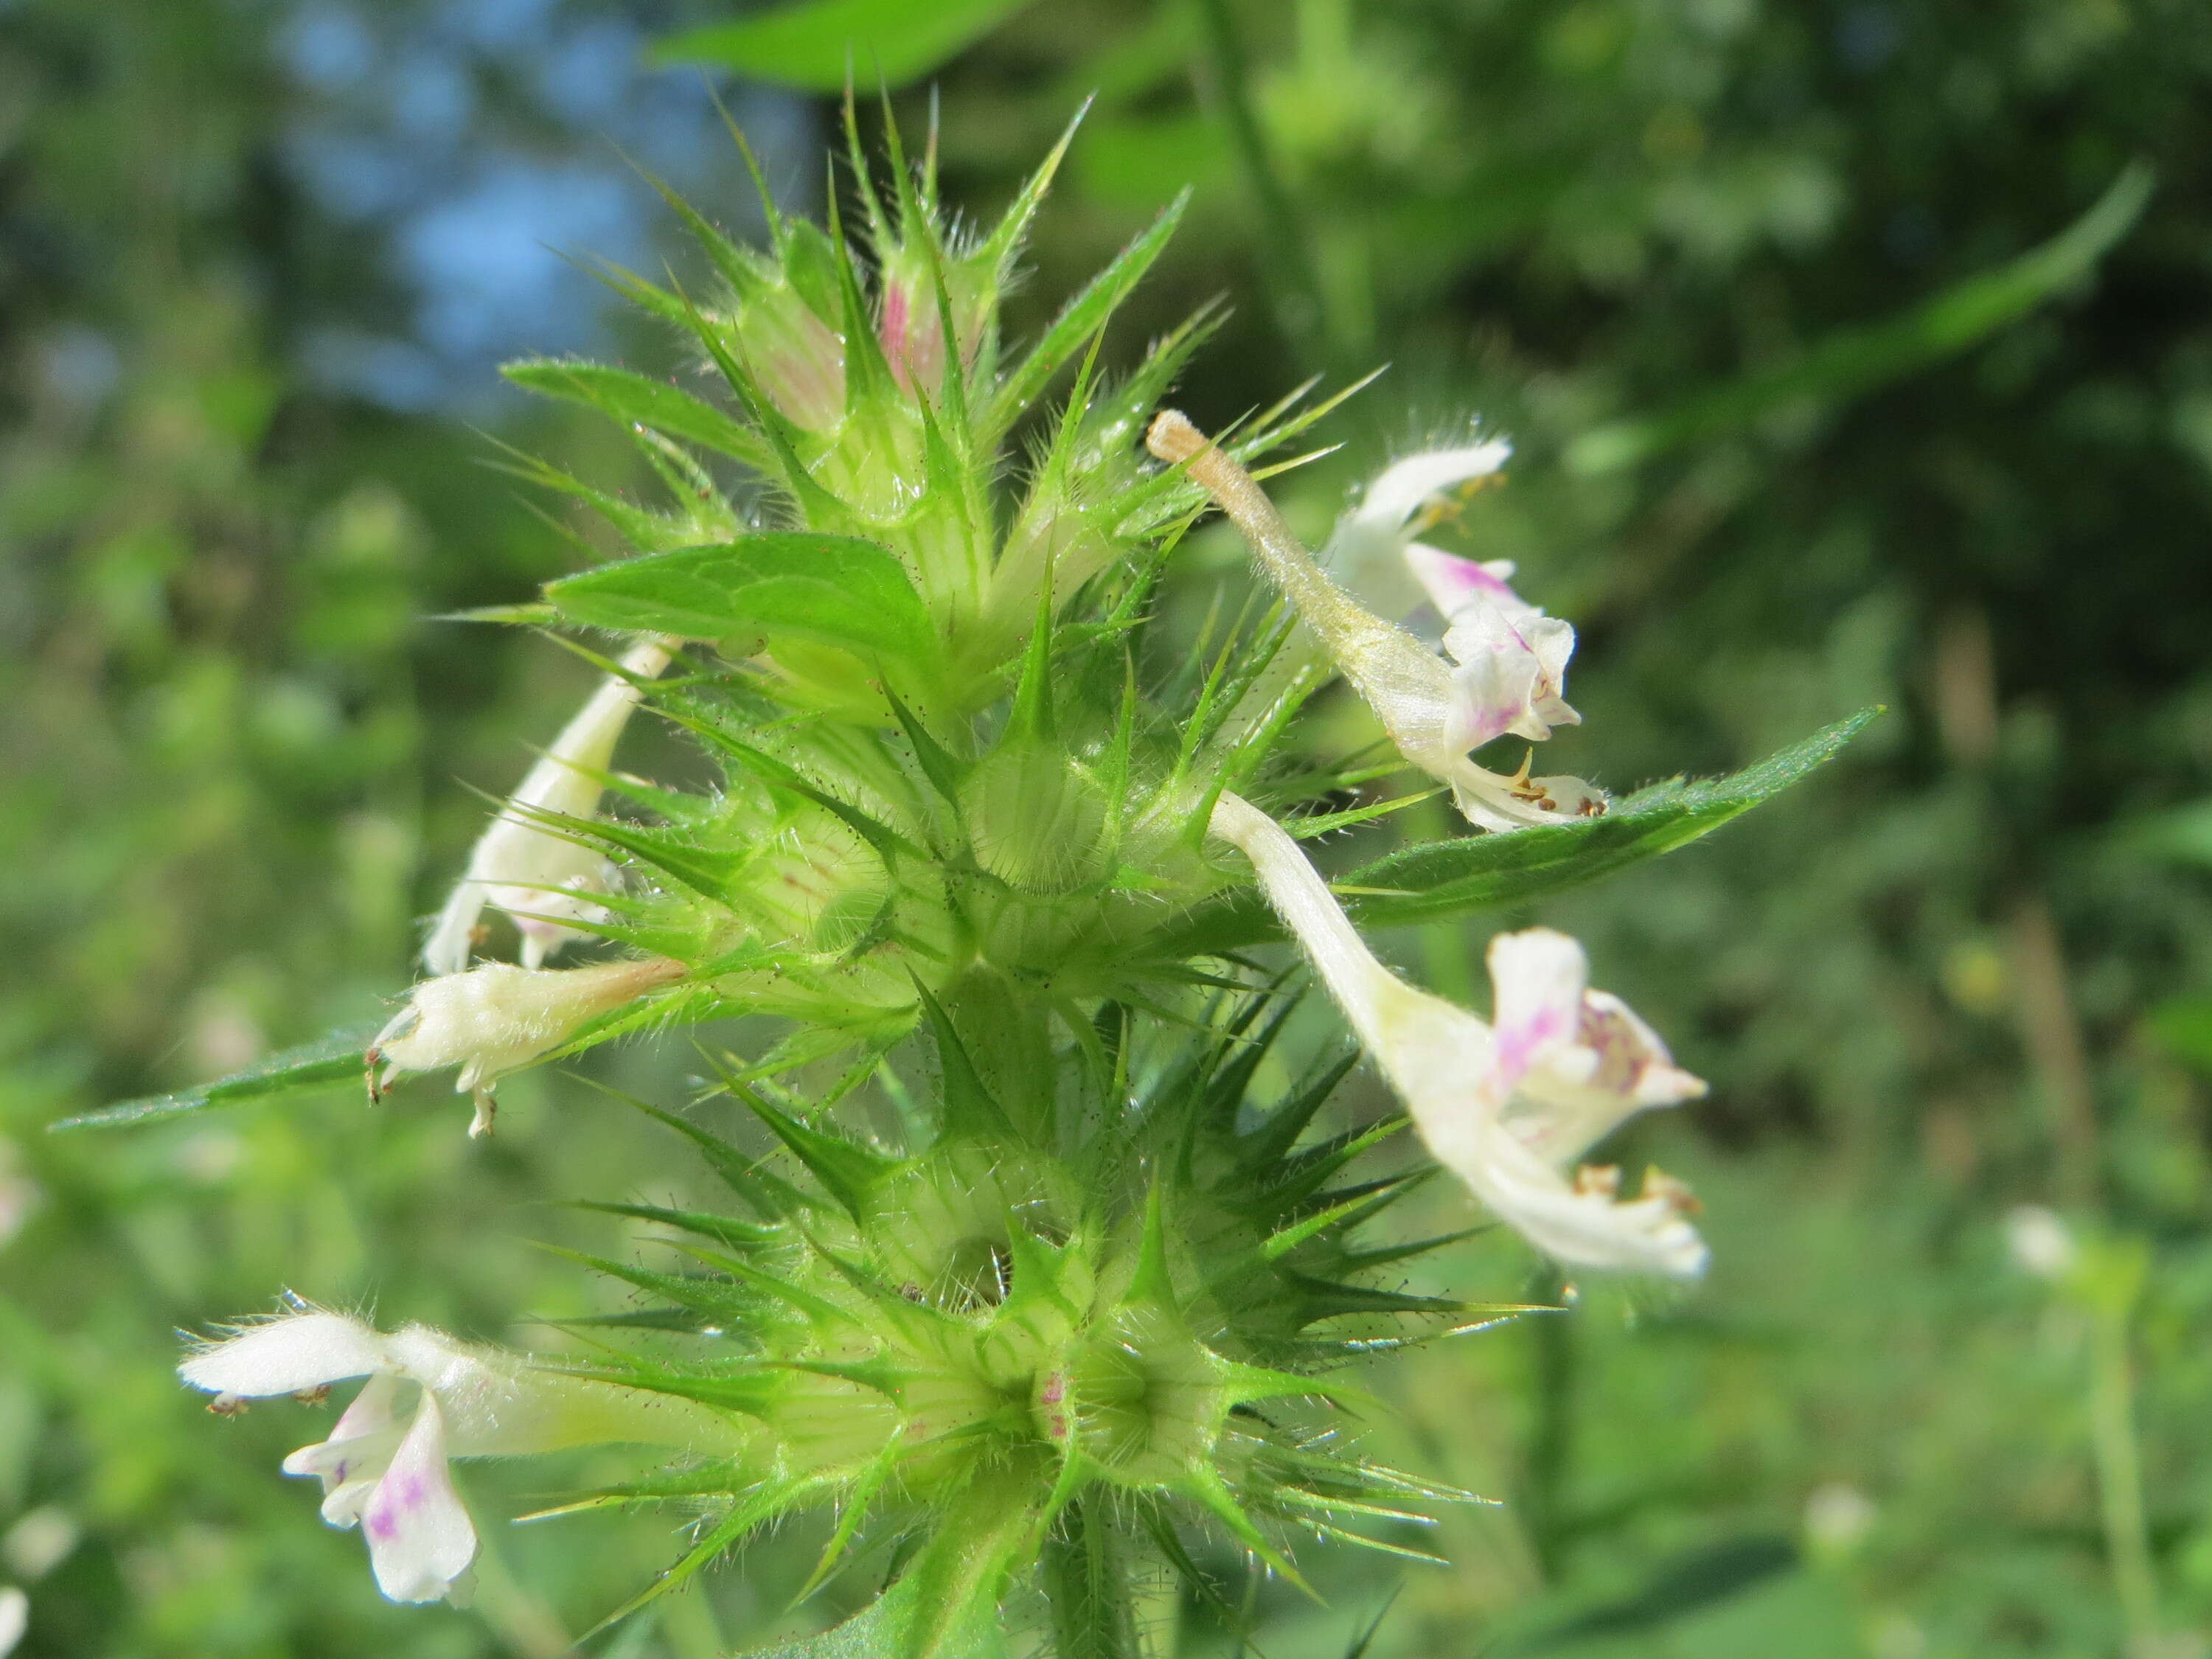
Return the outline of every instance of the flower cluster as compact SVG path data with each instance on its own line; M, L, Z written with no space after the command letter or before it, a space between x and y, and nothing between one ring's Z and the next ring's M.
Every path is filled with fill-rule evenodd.
M958 1648L1040 1561L1062 1651L1133 1651L1128 1597L1128 1564L1150 1553L1188 1572L1176 1526L1207 1526L1285 1577L1297 1534L1400 1550L1359 1528L1457 1496L1366 1461L1344 1425L1361 1398L1328 1373L1364 1356L1510 1311L1407 1292L1401 1264L1445 1242L1363 1242L1425 1169L1354 1170L1406 1125L1493 1218L1560 1267L1694 1279L1707 1262L1687 1188L1655 1168L1633 1189L1592 1151L1628 1118L1705 1092L1624 1001L1592 988L1582 946L1541 927L1493 938L1487 1018L1407 984L1376 957L1362 927L1466 914L1540 865L1553 887L1626 860L1606 792L1578 777L1491 770L1475 752L1578 722L1564 686L1575 632L1516 592L1512 566L1456 558L1421 539L1459 495L1495 478L1510 452L1495 438L1409 456L1379 474L1316 559L1247 469L1328 411L1291 402L1216 441L1161 404L1209 318L1169 334L1119 383L1096 374L1098 333L1172 230L1172 209L1020 351L1000 337L998 303L1059 151L994 228L950 233L927 158L879 193L855 146L863 256L846 237L769 214L770 248L743 249L690 216L723 288L699 301L623 276L617 284L696 349L699 391L586 362L513 365L517 381L614 416L668 487L658 509L540 473L606 519L631 556L547 584L542 616L621 641L622 655L482 834L422 951L425 976L359 1059L377 1095L406 1075L453 1070L484 1133L502 1077L621 1034L743 1013L783 1020L787 1036L725 1065L684 1113L644 1109L700 1152L736 1209L598 1206L652 1227L681 1271L584 1257L647 1304L587 1368L561 1370L410 1325L393 1333L307 1304L202 1346L181 1369L222 1407L365 1379L330 1433L284 1463L322 1481L325 1520L363 1530L379 1586L402 1601L464 1594L477 1537L449 1463L618 1439L678 1449L682 1474L623 1488L623 1502L681 1501L698 1527L661 1590L805 1508L840 1514L815 1583L867 1536L903 1565L878 1609L918 1659ZM1334 672L1367 702L1404 762L1443 782L1477 833L1406 850L1334 890L1299 839L1386 815L1402 802L1353 805L1371 773L1290 746L1294 716ZM1212 504L1230 516L1289 611L1192 661L1147 648L1162 577L1184 528ZM1329 1133L1316 1127L1356 1054L1323 1059L1279 1097L1255 1099L1288 994L1249 954L1288 936L1405 1107L1403 1115ZM613 769L618 740L641 711L680 729L722 773L711 790L664 790ZM1441 650L1358 598L1382 571L1428 596ZM875 1088L902 1133L878 1139L845 1103ZM485 959L490 915L514 922L520 962ZM708 465L747 468L767 487L732 499ZM1638 856L1701 834L1711 814L1636 842Z

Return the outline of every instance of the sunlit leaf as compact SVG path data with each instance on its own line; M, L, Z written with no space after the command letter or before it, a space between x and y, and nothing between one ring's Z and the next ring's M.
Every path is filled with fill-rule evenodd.
M752 633L800 638L860 652L916 659L928 654L934 642L929 615L896 558L870 542L833 535L794 532L763 533L733 543L679 549L611 565L550 583L544 594L566 619L584 625L671 633L694 638L720 639Z

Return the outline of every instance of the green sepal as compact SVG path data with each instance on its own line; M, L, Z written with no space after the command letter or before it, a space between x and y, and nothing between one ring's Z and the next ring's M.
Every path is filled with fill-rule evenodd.
M688 1119L599 1084L599 1089L688 1139L710 1167L732 1191L763 1213L780 1219L793 1206L789 1200L797 1200L799 1208L815 1207L820 1201L797 1191L759 1167L758 1160L718 1135Z
M1165 248L1191 198L1188 188L1181 191L1155 221L1063 307L1029 354L1004 377L992 405L988 428L994 432L1006 432L1043 392L1054 375L1114 313Z
M818 1328L841 1328L866 1331L866 1322L854 1311L792 1284L785 1279L723 1253L678 1242L674 1247L702 1265L728 1274L736 1284L787 1306L806 1317Z
M1361 1051L1352 1048L1323 1068L1297 1093L1277 1106L1264 1121L1233 1144L1248 1180L1256 1184L1285 1159L1344 1079L1361 1062Z
M1323 1598L1263 1533L1231 1492L1218 1472L1208 1464L1192 1470L1180 1484L1180 1489L1222 1524L1241 1543L1270 1569L1318 1603Z
M756 1299L738 1295L737 1286L725 1278L668 1273L537 1240L536 1248L547 1254L568 1261L664 1298L674 1305L708 1313L723 1320L735 1320L757 1311Z
M697 1571L754 1530L837 1485L841 1477L836 1472L775 1477L762 1483L706 1534L677 1564L661 1573L647 1589L603 1619L586 1637L597 1634L684 1583Z
M961 778L965 768L939 744L915 712L887 687L884 695L926 779L944 800L957 809Z
M933 992L916 979L915 987L922 1012L929 1026L938 1057L941 1086L944 1139L969 1139L1001 1144L1017 1143L1019 1139L1004 1109L985 1083L945 1009Z
M889 1175L901 1167L900 1161L845 1139L813 1129L778 1110L750 1088L737 1091L738 1097L801 1162L830 1195L857 1221L862 1219L870 1194Z

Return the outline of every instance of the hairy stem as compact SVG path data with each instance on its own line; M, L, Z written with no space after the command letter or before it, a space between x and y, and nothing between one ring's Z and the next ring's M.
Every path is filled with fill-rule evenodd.
M1112 1528L1091 1514L1090 1503L1079 1499L1064 1510L1056 1531L1044 1547L1041 1577L1048 1602L1056 1659L1137 1659L1141 1650L1137 1637L1134 1604L1127 1566Z

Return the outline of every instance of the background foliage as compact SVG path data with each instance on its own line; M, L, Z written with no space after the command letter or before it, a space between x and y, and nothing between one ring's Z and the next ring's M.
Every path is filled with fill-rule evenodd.
M1449 1343L1378 1376L1407 1407L1382 1455L1510 1501L1446 1520L1450 1570L1409 1570L1368 1653L1960 1655L2200 1652L2212 1620L2208 1395L2212 684L2205 671L2212 496L2212 42L2187 0L1757 3L1755 0L1164 0L1109 14L1075 0L939 8L929 40L899 34L900 8L830 0L734 33L723 9L587 1L18 0L0 9L0 838L8 988L0 1038L0 1578L31 1588L31 1655L556 1654L672 1548L650 1520L492 1529L478 1613L392 1609L273 1463L301 1435L284 1408L215 1423L171 1382L172 1328L266 1304L275 1286L495 1336L581 1293L530 1241L618 1245L607 1226L535 1206L545 1195L681 1194L681 1162L573 1080L524 1079L487 1148L428 1090L368 1112L348 1095L100 1139L46 1137L54 1117L217 1073L367 1009L404 982L412 941L495 791L511 784L586 677L551 647L421 617L522 597L571 558L468 422L603 482L634 465L615 434L496 392L499 357L585 346L657 369L670 344L617 318L540 241L652 268L659 220L617 143L744 230L756 221L695 69L644 69L646 51L717 68L793 205L819 200L824 106L856 29L913 130L937 99L948 198L990 213L1085 94L1099 98L1036 246L1030 326L1188 180L1199 198L1118 347L1219 292L1234 313L1184 394L1208 425L1322 374L1395 367L1330 423L1343 453L1286 482L1288 512L1317 529L1376 462L1478 414L1519 440L1512 485L1469 505L1457 546L1522 561L1529 589L1583 629L1564 767L1610 781L1727 769L1870 701L1893 710L1833 772L1675 858L1542 908L1716 1086L1656 1146L1707 1198L1715 1275L1686 1300L1586 1285L1577 1313ZM2060 234L2141 159L2156 194L2095 272L1978 339L1954 342L1916 310ZM776 1599L778 1541L760 1563L605 1639L623 1653L704 1656L828 1618ZM1394 1592L1370 1567L1309 1553L1328 1607L1262 1592L1269 1655L1345 1654ZM2090 1247L2057 1288L2007 1260L2002 1218L2026 1201L2062 1206ZM1393 938L1427 981L1471 1002L1483 928ZM1430 1289L1517 1297L1511 1254L1480 1239L1446 1255ZM1218 532L1191 544L1180 604L1242 591L1237 548ZM1159 1641L1226 1652L1218 1618L1158 1598ZM489 1513L527 1508L520 1477L488 1470L473 1487ZM589 1068L648 1092L678 1080L617 1053ZM637 769L682 776L684 751L646 744Z

